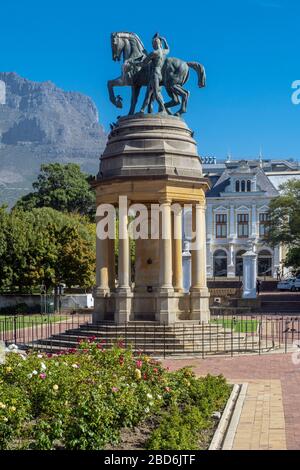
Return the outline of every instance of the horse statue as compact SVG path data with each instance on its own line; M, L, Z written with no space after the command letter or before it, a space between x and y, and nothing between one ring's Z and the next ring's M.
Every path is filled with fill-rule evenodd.
M114 87L130 86L132 91L129 115L134 114L141 87L149 85L151 70L151 63L144 66L139 65L147 58L148 54L141 40L135 33L125 32L113 32L111 36L112 57L114 61L119 61L123 58L122 75L115 79L108 81L108 88L110 100L116 107L121 108L123 107L121 95L115 96L114 91ZM189 70L190 68L196 71L198 78L198 86L201 88L206 86L206 76L204 66L197 62L186 62L178 58L166 57L161 70L161 81L160 85L165 87L167 93L171 99L163 105L169 114L172 112L168 109L181 104L180 108L175 115L179 116L186 112L188 98L190 93L183 88L189 77ZM152 112L152 100L148 106L148 112Z

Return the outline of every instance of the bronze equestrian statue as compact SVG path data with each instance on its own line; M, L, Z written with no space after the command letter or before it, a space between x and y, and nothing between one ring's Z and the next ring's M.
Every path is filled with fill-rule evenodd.
M142 107L141 112L145 112L145 108L150 114L153 110L153 100L157 100L159 107L159 112L172 114L169 109L180 104L180 108L176 114L179 116L186 112L187 103L189 95L189 92L183 88L189 77L189 67L197 72L198 78L198 87L204 87L206 83L206 76L204 66L197 62L187 62L176 58L166 57L169 52L169 47L165 38L161 37L157 34L153 37L152 43L154 51L149 54L146 51L141 40L135 33L123 32L117 32L111 34L111 43L113 60L116 61L123 59L122 71L122 75L116 79L108 81L108 87L110 99L113 104L119 108L122 108L122 99L118 94L117 98L114 93L114 87L119 86L131 86L132 92L129 115L134 114L136 105L139 95L142 86L147 86L147 92ZM164 86L166 91L171 99L165 104L161 92L161 86Z

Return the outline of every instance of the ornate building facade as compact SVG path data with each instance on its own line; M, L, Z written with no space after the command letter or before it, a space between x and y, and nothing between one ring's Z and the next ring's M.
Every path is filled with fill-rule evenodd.
M264 278L268 277L277 278L278 275L283 273L283 256L282 247L269 247L263 239L267 229L268 211L270 200L279 195L279 185L290 178L300 178L300 168L297 162L273 160L229 160L219 164L215 159L210 158L203 161L203 172L209 179L211 183L211 189L206 193L207 261L207 278L219 277L232 278L238 278L243 275L243 260L242 255L252 246L257 255L257 275ZM185 218L185 238L188 239L190 214L186 213Z

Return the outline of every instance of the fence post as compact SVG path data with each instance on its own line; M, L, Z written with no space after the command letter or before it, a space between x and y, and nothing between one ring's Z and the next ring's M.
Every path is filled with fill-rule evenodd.
M234 328L233 322L233 320L234 322L233 317L231 317L231 357L233 357L233 326Z
M17 317L18 316L14 315L14 343L17 344Z
M166 356L166 340L165 321L163 324L163 355L165 359Z
M288 327L285 328L285 334L284 332L285 336L284 340L285 344L285 353L287 353L287 340L288 336L287 338L288 332Z
M259 355L261 355L261 342L262 338L261 338L263 330L262 327L262 315L261 318L259 320Z

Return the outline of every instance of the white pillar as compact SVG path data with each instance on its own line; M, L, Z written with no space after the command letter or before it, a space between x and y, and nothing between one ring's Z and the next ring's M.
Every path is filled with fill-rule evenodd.
M251 236L253 237L257 237L257 211L256 204L252 204L252 215L251 232Z
M256 299L256 290L257 268L257 255L254 251L250 250L242 255L243 259L243 293L242 298Z
M207 207L206 215L207 225L207 240L214 238L213 225L214 227L213 220L213 209L212 204L209 204L208 202Z
M235 216L234 205L230 205L230 214L229 218L230 230L229 229L230 234L229 237L231 238L235 238L236 236L236 231L235 226L236 228L235 221Z

